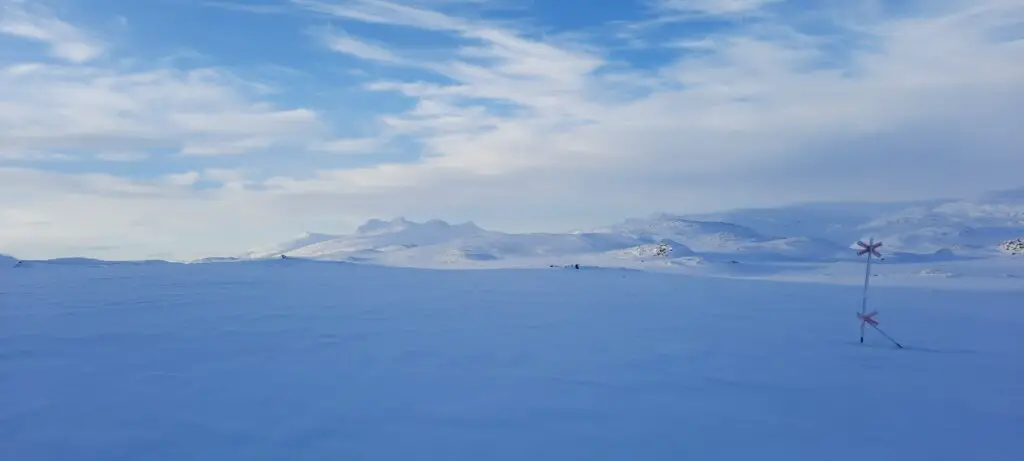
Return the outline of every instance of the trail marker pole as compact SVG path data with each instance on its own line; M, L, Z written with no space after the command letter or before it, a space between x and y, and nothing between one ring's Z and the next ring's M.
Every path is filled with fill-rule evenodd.
M860 343L864 343L864 338L865 326L870 326L880 333L898 347L902 349L902 345L892 338L878 327L878 321L873 318L878 312L874 311L869 314L866 309L869 283L871 275L871 268L872 256L881 258L881 254L877 250L882 246L882 242L875 242L872 237L867 244L862 241L858 241L857 244L861 249L857 253L858 257L867 254L866 270L864 283L861 309L857 316L861 321L860 326Z

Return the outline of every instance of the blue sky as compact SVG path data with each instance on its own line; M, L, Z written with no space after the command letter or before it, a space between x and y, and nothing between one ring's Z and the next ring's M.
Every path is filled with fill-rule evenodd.
M560 230L594 226L655 211L696 212L817 200L892 200L969 195L996 188L1020 186L1024 155L1024 4L1018 0L640 0L636 1L338 0L203 1L199 0L0 0L0 251L27 257L83 255L112 258L187 257L231 253L306 231L344 232L373 217L442 218L513 231Z

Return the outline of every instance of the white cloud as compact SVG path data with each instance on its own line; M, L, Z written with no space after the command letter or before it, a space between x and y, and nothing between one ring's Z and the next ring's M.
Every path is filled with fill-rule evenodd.
M168 184L179 186L190 186L195 184L201 177L200 173L195 171L182 173L165 175L162 180Z
M364 154L371 153L381 148L385 143L384 138L352 138L350 139L336 139L312 145L311 149L317 151L340 154Z
M96 154L95 157L99 160L110 162L136 162L144 160L150 157L147 153L143 152L119 151L121 152L113 151L111 152L101 152Z
M394 63L402 62L402 59L383 46L371 44L351 37L346 35L340 35L329 33L324 35L324 39L328 48L336 52L350 55L361 59Z
M214 169L207 169L202 172L201 177L203 179L220 183L225 187L236 189L241 189L254 183L247 179L246 170L238 169L212 168Z
M273 145L273 140L268 138L260 137L250 137L237 139L214 141L199 141L186 143L184 147L180 150L181 154L187 156L212 156L235 155L248 153L256 150L267 149Z
M35 150L16 148L8 146L6 147L0 147L0 160L31 161L65 161L74 160L73 156L57 152L50 152Z
M276 15L288 13L290 11L285 5L271 4L251 4L240 2L214 1L206 1L201 4L205 7L217 8L231 11L235 11L254 14L271 14Z
M0 222L5 223L0 232L5 251L24 257L52 257L73 254L90 254L100 256L114 256L133 255L139 257L176 247L184 242L192 242L175 252L181 255L192 255L215 251L215 246L230 245L231 235L261 234L261 229L251 227L260 222L269 220L269 216L262 215L264 208L250 198L239 197L227 191L204 194L194 192L184 186L194 177L193 173L166 177L153 181L133 181L106 175L77 175L50 173L26 169L0 168L0 204ZM114 252L96 251L94 247L113 247ZM210 233L211 227L218 229Z
M458 49L461 59L438 62L433 69L455 83L379 82L370 89L397 91L419 101L412 111L385 119L391 126L419 135L430 156L421 163L338 173L347 185L358 176L363 182L387 184L415 181L459 171L466 175L529 175L541 169L570 177L609 174L629 179L631 185L646 191L663 189L644 182L669 181L715 189L729 187L714 181L762 183L761 176L781 175L802 165L818 165L820 175L829 177L829 190L807 198L886 198L886 190L907 189L893 185L861 192L861 173L843 171L857 157L859 146L884 136L891 139L864 156L889 158L893 168L873 173L878 181L913 182L919 194L944 194L934 182L907 177L909 165L934 160L918 170L942 176L971 161L980 171L1018 158L1012 145L1021 139L1006 127L1019 114L1018 105L1005 104L1007 94L1019 101L1024 89L1024 54L1019 42L993 40L993 24L976 14L961 13L977 3L963 2L936 15L862 24L864 31L844 31L875 43L872 48L853 48L836 57L821 40L784 27L767 36L762 29L731 31L703 42L702 53L682 50L679 59L660 69L643 97L621 98L601 72L608 61L583 47L530 39L511 30L381 1L357 1L338 6L302 0L300 4L347 19L451 32L471 42ZM920 159L913 146L934 144L921 138L922 134L998 146L981 152L947 152ZM724 13L763 7L766 2L691 2L674 4L680 9ZM988 2L988 12L1007 19L1020 14L1021 6L1005 2ZM796 186L777 183L762 196L788 200ZM700 205L674 194L674 198L647 198L666 207ZM740 205L742 200L722 199L716 205ZM955 162L935 161L943 156L961 159ZM485 101L503 103L499 110Z
M657 8L664 11L671 11L687 13L701 13L715 15L744 13L758 10L768 5L775 3L780 3L787 0L654 0L654 3Z
M396 25L441 31L456 31L471 28L470 22L427 9L422 9L393 2L373 0L359 0L340 3L317 0L291 0L292 4L327 15L346 18L369 23Z
M324 161L363 166L329 169L282 159L272 169L240 160L223 168L183 168L149 180L0 167L0 253L62 255L95 245L118 247L104 257L172 251L186 257L240 250L305 230L339 231L371 216L392 215L469 219L510 230L575 228L654 211L708 211L725 207L768 205L807 200L874 200L960 195L1020 184L1024 80L1024 49L1019 32L1024 24L1024 5L1006 0L948 0L894 19L853 9L818 11L830 33L812 36L784 17L761 16L756 23L698 35L681 34L664 41L687 46L658 50L677 54L653 66L629 65L600 45L607 40L545 34L438 10L378 0L335 2L293 0L294 4L337 20L410 28L447 36L459 45L434 59L406 52L396 45L347 34L337 50L369 60L409 64L439 76L429 79L393 73L365 85L366 91L391 93L410 99L410 109L378 113L382 136L346 137L331 131L324 115L310 108L283 108L264 101L265 92L221 69L124 69L111 66L20 63L0 69L0 143L13 152L58 152L62 149L131 152L164 147L194 156L264 151L293 160L306 152L373 153L395 137L404 137L416 162L366 165L372 156L316 156ZM767 2L693 2L674 4L682 14L749 14ZM348 104L341 99L325 101L324 106Z
M243 153L249 149L262 148L272 144L300 144L327 135L317 113L307 109L279 109L268 103L252 101L258 95L229 73L219 69L130 69L32 64L16 64L0 70L0 138L7 147L42 151L57 151L65 149L112 151L143 151L147 149L182 149L184 153L206 155Z
M25 39L46 43L50 48L51 55L68 61L79 63L92 60L104 54L104 46L100 40L81 30L47 13L34 14L24 9L25 2L17 0L1 0L0 5L0 33Z

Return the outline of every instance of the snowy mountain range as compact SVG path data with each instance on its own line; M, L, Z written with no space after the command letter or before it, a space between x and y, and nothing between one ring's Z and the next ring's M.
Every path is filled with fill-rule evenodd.
M465 267L499 265L559 265L586 262L601 264L660 262L674 263L729 262L830 262L856 259L850 248L859 239L883 240L888 255L898 260L917 261L993 257L1006 254L999 246L1010 240L1024 236L1024 188L988 194L977 198L890 204L814 204L766 209L737 210L723 213L698 215L657 214L591 230L562 233L508 233L484 229L471 222L454 225L440 220L414 222L403 218L370 220L349 235L306 233L294 239L227 258L209 258L203 261L229 261L290 257L416 267Z

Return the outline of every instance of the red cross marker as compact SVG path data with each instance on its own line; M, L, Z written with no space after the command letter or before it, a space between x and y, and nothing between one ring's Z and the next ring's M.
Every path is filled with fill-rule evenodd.
M883 245L881 242L873 242L869 244L858 240L857 245L861 247L862 249L858 251L857 255L860 256L869 253L878 258L881 258L881 254L876 250Z
M879 328L879 322L873 318L877 315L877 311L872 312L867 314L859 313L856 315L861 321L861 343L863 343L863 330L865 325L869 325L890 341L900 349L904 348L901 344L887 334Z
M877 310L867 314L858 313L857 316L862 322L862 324L866 323L872 326L876 326L880 323L873 318L878 314Z

